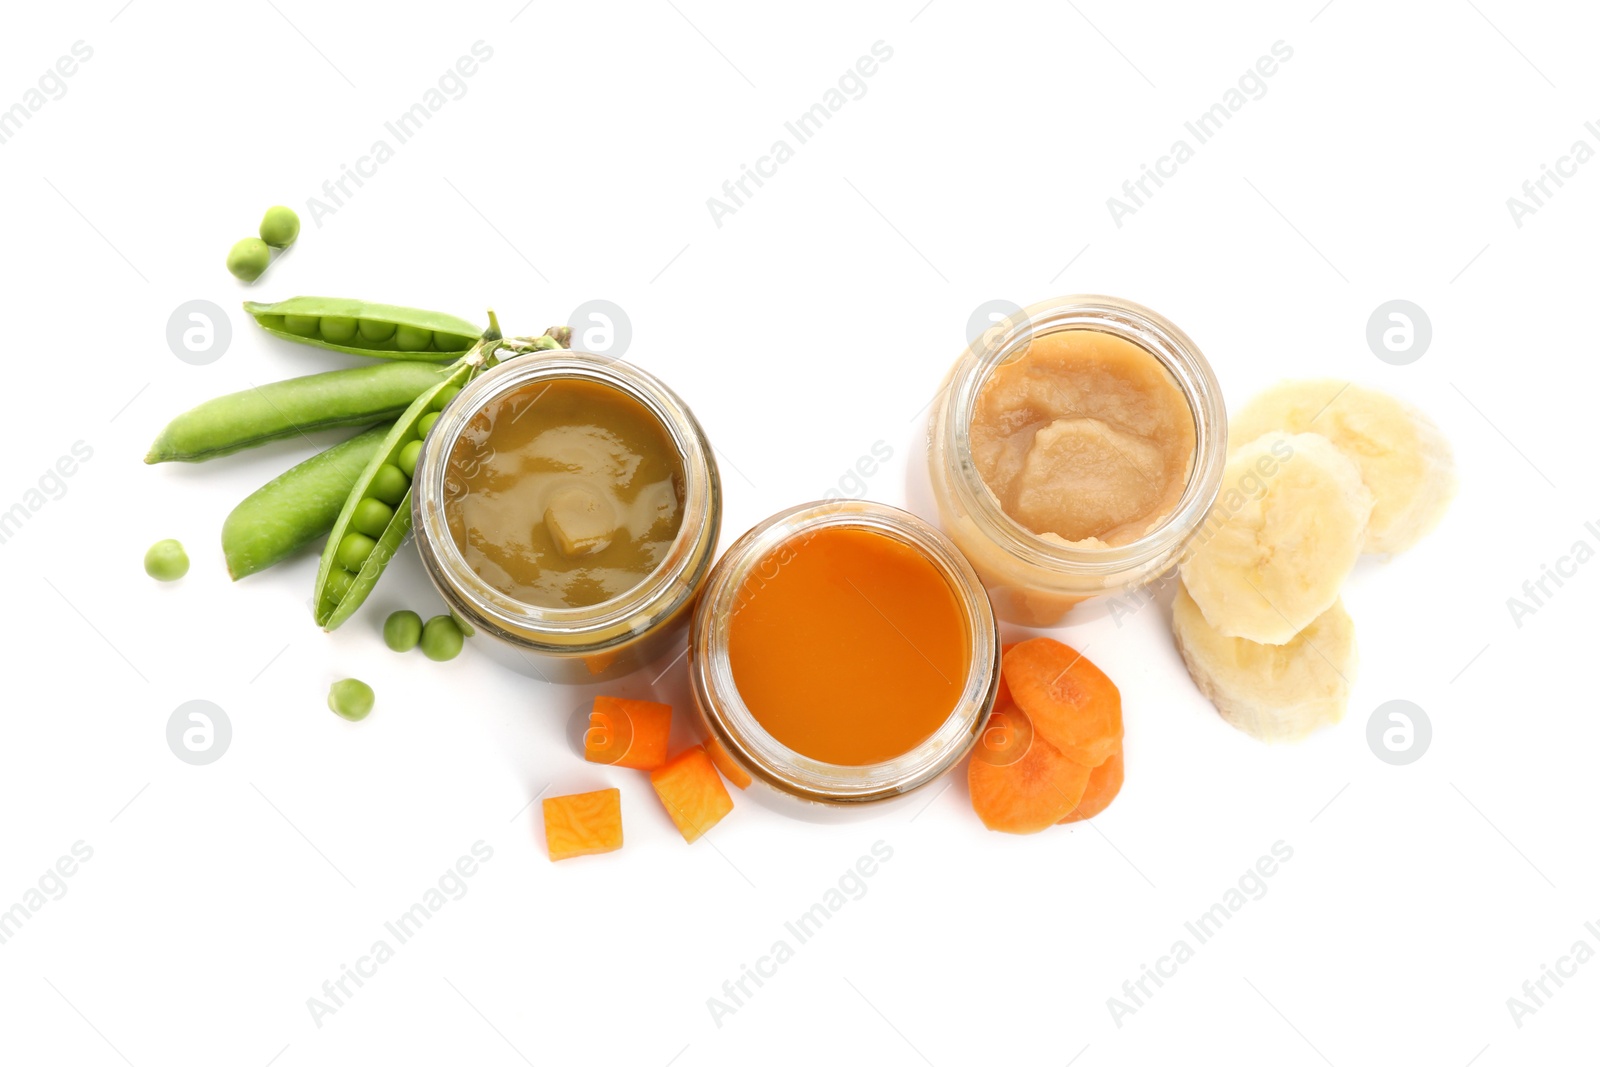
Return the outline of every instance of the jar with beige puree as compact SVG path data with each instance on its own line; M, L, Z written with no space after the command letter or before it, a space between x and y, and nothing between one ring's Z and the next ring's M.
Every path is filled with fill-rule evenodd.
M1165 318L1133 302L1093 295L1065 297L1035 305L997 325L958 358L929 420L929 469L942 526L980 573L1000 618L1023 625L1051 626L1084 599L1136 589L1164 572L1201 525L1217 494L1226 451L1226 415L1217 378L1193 341Z
M579 352L558 351L517 355L478 377L450 402L426 436L413 483L413 517L419 551L429 577L459 621L482 638L479 645L509 666L559 684L585 684L624 676L668 652L680 641L710 569L720 530L722 492L711 447L688 406L656 378L623 361Z

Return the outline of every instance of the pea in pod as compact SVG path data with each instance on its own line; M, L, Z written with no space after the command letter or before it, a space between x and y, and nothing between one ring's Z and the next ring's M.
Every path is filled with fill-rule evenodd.
M445 378L418 396L394 423L356 481L330 533L319 566L312 600L316 623L329 631L341 625L364 601L411 529L411 480L421 443L420 422L430 414L441 410L475 376L499 362L494 355L501 342L497 319L490 311L490 327L471 351L447 368Z
M222 527L221 542L229 574L233 580L266 569L332 529L355 482L388 434L389 424L380 424L309 458L270 481L241 501L229 514Z
M330 428L365 425L397 417L420 394L441 382L450 372L450 368L423 363L405 362L360 367L305 376L268 384L209 400L172 420L153 443L145 458L146 463L207 460L276 440Z
M288 340L355 355L401 360L442 361L463 358L485 332L471 322L442 313L350 299L300 296L270 304L245 302L243 307L265 331Z

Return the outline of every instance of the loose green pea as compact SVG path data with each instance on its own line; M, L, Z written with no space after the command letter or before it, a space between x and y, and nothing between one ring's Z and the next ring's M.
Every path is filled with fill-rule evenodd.
M410 488L410 478L399 468L392 464L383 464L376 471L369 489L369 495L391 506L397 506L403 499Z
M402 325L397 328L395 337L396 345L401 351L414 352L426 351L430 348L433 336L432 331L409 326Z
M335 601L341 600L348 592L355 579L355 575L341 566L340 566L333 568L330 572L326 585L327 590Z
M402 471L409 477L414 477L423 443L419 440L414 440L403 447L398 457L398 463Z
M337 559L348 571L359 572L377 544L374 539L358 532L350 532L345 535L338 546Z
M259 227L259 233L262 241L271 246L284 249L295 241L300 231L300 220L294 211L282 205L267 208Z
M334 682L330 687L328 698L328 707L337 715L352 722L364 719L372 710L375 699L374 691L369 685L357 679L347 678Z
M425 656L431 660L442 662L455 658L462 650L464 639L462 632L452 617L448 615L440 615L429 619L423 628L420 640L420 646Z
M321 337L325 340L333 343L342 344L347 343L356 337L358 330L357 319L344 317L325 316L320 319Z
M227 257L227 269L236 277L246 282L253 282L268 268L271 256L270 250L265 242L258 238L244 238L234 244Z
M423 416L419 421L417 425L418 432L420 437L425 437L432 427L438 420L440 416L440 412L434 411Z
M378 320L362 319L359 322L359 331L362 338L369 342L383 342L393 337L396 331L395 323Z
M459 386L449 386L440 390L430 405L437 410L443 410L455 396L459 394L461 390Z
M318 316L292 315L285 315L285 329L289 332L298 336L310 338L319 336L322 321Z
M156 542L148 549L144 558L144 567L147 574L158 581L172 581L182 578L188 571L190 562L181 543L175 539L167 539Z
M367 496L358 502L351 519L350 526L360 533L373 538L381 537L394 515L393 509L381 501Z
M400 610L388 615L383 627L383 636L387 647L396 652L406 652L416 648L421 638L424 628L423 621L418 613L408 610Z

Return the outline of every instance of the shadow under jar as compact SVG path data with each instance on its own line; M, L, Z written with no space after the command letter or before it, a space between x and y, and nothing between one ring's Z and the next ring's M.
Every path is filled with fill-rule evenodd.
M751 779L749 793L779 811L819 819L874 809L927 785L957 766L971 749L992 708L999 680L998 630L979 578L950 541L927 523L899 509L862 500L806 504L777 514L750 530L724 553L697 607L690 635L690 677L703 735Z
M934 406L929 425L929 474L943 529L978 570L1001 620L1029 626L1053 626L1084 599L1138 589L1166 571L1201 528L1218 492L1227 448L1226 410L1215 374L1191 338L1151 309L1109 296L1079 295L1039 303L1000 323L961 354Z
M584 684L617 678L644 667L677 645L709 573L721 526L721 488L711 446L687 405L652 375L621 361L578 351L517 355L473 380L446 407L424 440L414 480L413 517L419 551L429 578L467 631L485 638L480 645L506 665L557 684Z

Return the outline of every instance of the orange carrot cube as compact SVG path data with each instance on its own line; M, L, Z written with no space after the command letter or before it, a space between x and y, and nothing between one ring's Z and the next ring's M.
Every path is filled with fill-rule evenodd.
M732 800L710 757L703 747L697 745L687 750L650 774L651 782L671 818L688 843L694 842L732 810Z
M647 701L603 696L594 698L588 729L584 733L585 758L591 762L645 770L655 769L665 763L671 724L671 709L669 705Z
M714 737L706 741L704 746L713 763L727 780L742 790L747 788L752 782L752 778L740 765L735 762L725 749Z
M591 792L548 798L542 802L548 853L551 861L612 851L622 848L623 838L619 789L611 788Z

